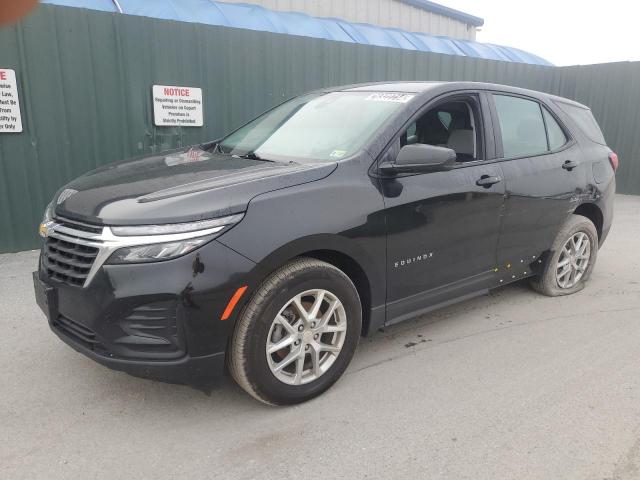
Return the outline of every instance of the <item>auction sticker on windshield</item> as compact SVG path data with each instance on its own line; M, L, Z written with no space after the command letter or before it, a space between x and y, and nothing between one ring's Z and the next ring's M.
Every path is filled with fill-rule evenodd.
M415 97L415 95L403 93L394 93L380 92L378 93L374 93L368 96L365 100L372 101L388 102L401 103L407 103Z

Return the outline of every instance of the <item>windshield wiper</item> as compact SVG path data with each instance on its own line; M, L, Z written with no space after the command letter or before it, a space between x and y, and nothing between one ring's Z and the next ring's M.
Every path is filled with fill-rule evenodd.
M225 155L226 153L222 150L221 145L221 143L217 142L214 146L213 152Z
M254 151L248 151L247 153L240 155L229 152L225 152L222 148L222 142L217 142L208 145L207 148L208 150L212 150L213 153L217 153L226 156L232 156L236 158L240 158L268 162L277 163L275 160L265 159L261 157Z
M277 163L273 160L265 159L261 157L253 151L251 151L242 155L238 155L238 158L268 162Z
M223 151L221 146L221 142L212 142L210 143L201 145L200 147L202 150L211 152L215 154L226 155L224 156L230 155L230 154Z

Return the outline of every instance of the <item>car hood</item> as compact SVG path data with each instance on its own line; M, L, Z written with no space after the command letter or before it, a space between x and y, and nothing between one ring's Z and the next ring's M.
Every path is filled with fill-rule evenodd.
M188 149L166 152L162 154L109 165L90 172L66 185L55 197L55 214L75 220L108 225L124 225L186 222L229 215L245 211L250 200L258 194L323 179L335 170L337 163L308 164L271 162L234 157L211 153L196 146Z

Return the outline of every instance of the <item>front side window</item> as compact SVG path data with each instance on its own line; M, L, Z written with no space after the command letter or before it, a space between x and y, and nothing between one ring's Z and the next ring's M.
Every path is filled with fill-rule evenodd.
M220 142L219 149L222 153L241 156L251 154L267 159L319 162L324 161L336 161L354 154L370 139L381 126L412 99L414 95L401 93L349 92L334 92L307 95L295 98L268 112L230 135Z
M455 100L439 105L423 114L415 123L411 124L401 137L401 146L420 143L450 148L455 151L459 162L475 161L481 158L481 138L479 134L477 107L473 101Z
M503 150L504 157L532 156L548 152L547 138L540 105L536 102L517 97L502 95L494 95L495 104L502 136Z

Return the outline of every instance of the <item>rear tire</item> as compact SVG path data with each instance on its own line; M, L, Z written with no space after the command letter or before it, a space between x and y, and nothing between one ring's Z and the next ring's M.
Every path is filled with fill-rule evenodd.
M290 262L273 273L260 285L241 313L232 337L229 352L229 370L238 385L259 401L273 405L297 404L318 396L332 386L345 371L353 356L360 336L362 319L361 305L357 290L347 275L333 265L311 258L301 258Z
M583 289L593 270L597 258L598 248L598 234L595 226L588 218L578 215L572 214L560 230L552 246L550 254L540 275L532 279L531 286L540 293L551 297L573 294Z

